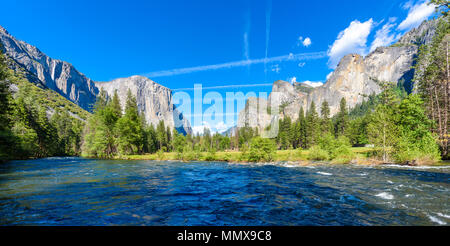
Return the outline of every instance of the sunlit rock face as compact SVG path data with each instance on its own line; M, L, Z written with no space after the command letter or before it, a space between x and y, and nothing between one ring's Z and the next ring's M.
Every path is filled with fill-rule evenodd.
M364 101L368 95L381 92L379 82L384 81L396 83L401 82L412 86L414 60L418 53L418 47L422 44L427 44L431 41L435 31L437 20L430 20L423 23L418 27L408 32L395 44L389 47L379 47L365 57L357 54L349 54L343 57L336 68L323 85L318 87L309 87L304 84L281 81L275 81L267 102L252 98L247 101L246 108L239 113L238 128L246 125L263 129L269 125L275 118L282 118L287 115L293 120L297 119L301 107L306 111L314 101L316 111L320 113L320 106L325 100L329 103L331 115L336 114L339 110L340 100L345 97L348 107L352 108ZM257 102L272 105L278 105L279 113L270 115L267 110L256 110L260 107Z
M55 91L84 109L90 111L95 102L100 89L101 88L105 89L111 97L116 89L117 90L123 106L126 99L128 88L136 98L139 110L144 113L145 118L147 122L156 125L160 120L164 121L166 126L174 127L182 133L191 133L192 131L189 123L177 109L173 106L171 90L150 80L150 79L140 76L134 76L127 78L116 79L109 82L94 82L78 71L69 63L49 57L34 46L16 39L0 26L0 41L3 47L3 52L13 61L10 67L24 73L28 80L42 87L47 87Z
M192 130L189 123L178 110L174 107L172 99L172 91L168 88L161 85L143 76L133 76L126 78L121 78L106 82L95 82L95 84L98 88L106 91L111 98L116 90L117 92L122 106L124 109L129 89L132 95L136 97L137 104L139 112L143 112L147 123L152 124L156 127L159 121L164 121L165 125L172 128L175 127L180 132L187 134L191 134Z
M3 52L15 61L16 69L20 68L24 70L30 75L35 75L30 77L30 81L37 83L41 83L47 87L55 91L76 104L85 109L89 109L95 101L98 90L95 86L93 81L78 71L69 63L59 60L50 58L34 46L16 39L0 26L0 41L3 46Z

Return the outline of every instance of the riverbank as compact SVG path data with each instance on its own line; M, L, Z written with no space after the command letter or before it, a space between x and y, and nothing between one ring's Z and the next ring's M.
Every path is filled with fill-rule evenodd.
M232 163L250 163L247 161L242 159L242 151L220 151L213 154L206 152L198 152L197 155L188 159L181 157L177 152L168 152L138 155L123 155L114 157L111 159L124 160L154 160L177 161L220 161ZM275 153L274 158L272 162L287 162L290 164L302 166L316 164L321 162L313 160L308 160L309 150L277 150ZM383 165L382 161L369 156L373 152L373 148L365 147L352 147L351 149L354 154L354 158L350 161L336 160L326 161L327 163L338 164L376 165ZM429 162L419 163L420 166L450 166L450 161L440 161L436 162Z

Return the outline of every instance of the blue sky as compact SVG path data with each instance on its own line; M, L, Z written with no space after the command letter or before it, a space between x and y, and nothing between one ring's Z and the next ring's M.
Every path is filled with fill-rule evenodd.
M365 55L378 46L388 45L396 41L405 32L418 25L424 20L433 16L433 8L424 4L424 0L330 1L271 1L267 0L249 1L236 0L218 1L136 1L132 0L124 1L25 1L17 0L2 3L1 25L17 38L36 46L51 57L70 62L80 71L95 81L107 81L115 78L136 75L145 75L156 82L173 89L192 87L196 82L206 87L259 84L259 87L239 87L215 89L222 94L226 91L241 91L270 92L271 86L261 86L279 79L286 80L324 82L342 56L349 53L358 53ZM226 122L219 127L215 122L212 130L220 130L232 125L234 122Z

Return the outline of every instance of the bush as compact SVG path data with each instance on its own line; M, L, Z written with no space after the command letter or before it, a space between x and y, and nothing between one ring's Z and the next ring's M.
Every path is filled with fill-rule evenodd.
M226 153L223 158L223 161L229 162L232 158L231 155L232 154Z
M165 150L161 149L157 151L157 156L158 160L163 160L164 158L164 151Z
M241 153L239 157L239 161L249 160L248 159L248 148L246 144L242 144L244 145L240 148Z
M257 137L253 138L250 145L250 149L248 155L248 161L252 162L267 161L272 161L274 158L274 154L276 149L276 145L275 144L272 140L267 138L266 138Z
M193 151L185 151L182 156L182 160L185 161L189 161L196 160L196 153Z
M414 162L419 163L429 162L432 163L440 160L440 153L439 148L434 138L430 131L420 139L412 139L409 133L403 133L399 140L394 147L395 150L393 156L397 163L410 163Z
M336 139L335 137L330 134L326 134L326 135L319 139L319 145L320 149L326 151L328 156L328 160L335 160L340 163L348 163L354 158L354 154L351 149L351 145L349 140L346 136L341 136Z
M214 148L210 148L205 158L205 161L215 161L216 159L216 149Z
M328 152L322 149L321 148L320 146L316 145L310 148L307 158L309 160L317 160L319 161L328 160L329 158Z

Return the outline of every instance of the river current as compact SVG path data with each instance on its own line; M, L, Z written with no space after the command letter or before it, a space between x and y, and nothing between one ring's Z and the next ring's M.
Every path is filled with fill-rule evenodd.
M388 166L378 167L322 164L306 167L285 164L231 164L219 162L129 161L99 160L76 158L48 158L42 159L9 162L0 165L0 225L167 225L180 226L199 225L203 226L216 225L256 225L450 225L450 167L416 167Z

